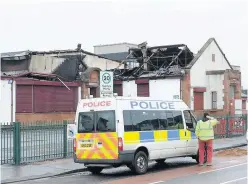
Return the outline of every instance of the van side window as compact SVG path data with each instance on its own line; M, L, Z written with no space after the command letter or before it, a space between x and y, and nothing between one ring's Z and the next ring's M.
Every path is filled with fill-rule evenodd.
M184 129L183 119L182 115L182 111L173 111L174 121L176 130L177 129Z
M124 131L126 132L133 131L133 126L131 118L130 111L126 110L123 111L124 126Z
M158 119L160 126L160 128L158 129L163 130L167 130L168 124L167 115L166 117L166 112L164 111L159 111L158 114Z
M180 111L170 111L166 112L166 113L168 125L166 129L167 130L182 129L184 129L182 114L182 112Z
M123 111L124 125L124 129L126 132L131 131L144 131L163 130L184 129L183 120L181 111L145 111L141 110L131 111L125 111L127 110Z
M195 120L193 116L192 116L189 110L185 110L184 112L184 116L186 125L189 129L194 129L195 128L195 124L194 126L195 122L194 124Z
M154 126L156 126L156 124L159 128L159 126L157 122L157 118L155 112L151 111L144 111L140 110L142 111L131 111L131 117L133 125L133 131L150 131L154 130Z

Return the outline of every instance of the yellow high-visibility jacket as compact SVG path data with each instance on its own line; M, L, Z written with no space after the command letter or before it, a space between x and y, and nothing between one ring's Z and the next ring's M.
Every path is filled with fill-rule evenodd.
M216 119L212 119L207 121L201 121L203 120L198 121L195 131L196 136L201 140L209 140L214 139L214 131L213 127L217 124L218 121Z

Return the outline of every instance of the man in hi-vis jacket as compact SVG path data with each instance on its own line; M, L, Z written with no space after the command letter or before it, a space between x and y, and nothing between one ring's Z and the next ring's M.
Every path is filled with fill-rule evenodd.
M213 127L218 123L219 123L215 118L211 117L210 117L208 113L204 113L204 115L203 120L198 121L195 131L195 133L198 139L199 149L199 165L202 166L203 166L204 161L205 143L207 146L207 166L211 166L212 164L213 147L214 133L214 129Z

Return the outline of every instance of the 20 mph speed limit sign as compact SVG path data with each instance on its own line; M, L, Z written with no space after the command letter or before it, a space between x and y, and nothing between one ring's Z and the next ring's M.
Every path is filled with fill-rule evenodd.
M112 97L113 95L113 72L107 71L101 71L100 74L100 97Z

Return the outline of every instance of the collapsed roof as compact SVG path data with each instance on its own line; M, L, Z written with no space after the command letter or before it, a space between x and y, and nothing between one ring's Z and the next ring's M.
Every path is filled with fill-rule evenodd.
M193 59L194 55L185 44L169 45L162 46L148 47L146 41L145 43L140 44L138 48L129 48L129 55L122 62L126 64L131 61L136 63L136 67L129 69L123 69L121 70L117 68L112 71L114 71L114 75L116 79L125 79L141 77L153 77L178 76L183 75L182 69L187 67Z

